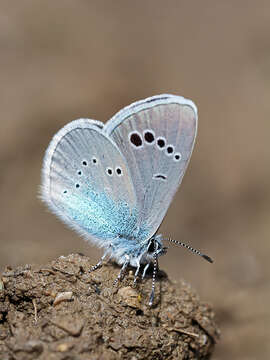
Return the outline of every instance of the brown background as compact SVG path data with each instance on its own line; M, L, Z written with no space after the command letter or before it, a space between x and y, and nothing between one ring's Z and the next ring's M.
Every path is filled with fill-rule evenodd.
M197 289L203 299L214 305L222 332L222 338L216 349L214 360L235 359L239 360L270 359L269 267L270 233L269 203L270 199L269 135L270 131L270 1L151 1L84 1L80 0L50 1L31 0L9 1L0 0L0 201L0 267L34 262L41 263L71 252L82 252L97 260L102 252L91 247L49 213L37 198L42 160L46 148L53 134L66 123L79 117L87 117L105 121L121 108L138 99L165 92L178 94L195 100L199 110L199 125L198 138L188 171L162 226L162 232L178 240L185 241L203 250L215 259L215 264L211 265L179 248L173 248L159 263L173 279L183 277Z

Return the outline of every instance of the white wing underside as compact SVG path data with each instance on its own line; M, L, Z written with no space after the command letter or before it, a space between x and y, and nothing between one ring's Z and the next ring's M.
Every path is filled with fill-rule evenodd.
M106 136L102 131L103 124L94 120L80 119L69 123L54 136L45 154L42 176L42 197L52 211L66 223L85 237L93 239L98 245L103 246L113 238L124 227L128 228L129 224L125 224L133 215L131 210L136 208L136 196L127 165L124 158L111 139ZM113 170L113 176L108 176L107 169ZM121 169L121 175L115 175L116 169Z
M136 193L137 200L140 205L140 217L139 222L145 224L150 231L151 236L157 231L166 213L174 195L181 182L191 156L195 140L197 129L197 108L193 102L182 97L170 95L160 95L143 100L130 105L119 112L109 121L104 125L104 131L111 137L118 147L127 161ZM142 147L131 146L129 139L129 134L136 132L141 135L143 142ZM151 143L147 143L143 138L148 129L153 132L155 140ZM157 145L157 139L164 138L166 143L166 147L160 148ZM171 144L173 148L173 153L169 155L165 150ZM176 162L173 155L180 154L181 160ZM158 178L154 175L164 175L167 179Z
M192 101L173 95L159 95L134 103L120 111L104 125L98 121L86 119L76 120L68 124L55 135L48 148L45 155L42 176L42 196L52 211L58 215L61 219L87 238L93 237L97 244L103 246L119 231L135 233L141 227L147 228L148 239L156 232L165 215L175 193L182 180L192 152L196 135L197 125L197 110ZM130 137L135 132L142 140L141 146L134 145ZM146 142L145 133L151 133L155 139L151 142ZM158 144L159 139L164 139L165 145L159 148ZM107 169L111 168L114 174L109 177ZM117 176L116 169L121 169L121 175ZM174 149L170 154L167 150L168 146ZM97 164L92 163L93 159L97 159ZM87 166L83 165L83 161L87 161ZM181 159L176 159L176 154Z

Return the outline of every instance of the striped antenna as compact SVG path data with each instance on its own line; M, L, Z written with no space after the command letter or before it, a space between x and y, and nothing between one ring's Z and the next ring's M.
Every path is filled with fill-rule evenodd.
M166 239L163 240L167 240L173 243L181 246L184 247L190 251L202 257L206 260L211 263L213 263L213 260L208 256L195 249L189 245L185 244L185 243L174 240L170 238Z
M152 289L149 301L149 306L151 307L153 305L155 290L155 285L156 277L158 262L157 257L157 253L155 253L153 254L154 258L154 265L152 279Z

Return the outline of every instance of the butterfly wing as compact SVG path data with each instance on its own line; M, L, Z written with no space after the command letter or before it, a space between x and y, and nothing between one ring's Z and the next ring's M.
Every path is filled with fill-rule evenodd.
M103 123L92 120L80 119L68 124L57 133L52 140L45 154L42 176L42 197L52 211L66 223L88 239L91 237L98 245L106 247L111 239L131 233L137 222L136 207L136 197L134 189L126 162L122 155L111 139L104 134L102 129Z
M121 151L127 162L131 175L138 201L141 219L138 221L147 228L151 237L156 232L164 217L175 193L181 182L193 150L197 127L197 110L193 102L182 97L171 95L159 95L132 104L119 112L105 125L104 130L113 140Z

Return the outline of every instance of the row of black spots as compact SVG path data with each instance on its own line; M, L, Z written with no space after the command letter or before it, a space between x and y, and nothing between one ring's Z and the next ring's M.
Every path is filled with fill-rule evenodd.
M159 149L160 150L165 150L167 156L173 156L174 154L174 160L176 161L180 161L181 159L181 154L179 153L174 153L174 146L170 144L166 146L166 139L163 137L158 137L156 140L156 145ZM130 141L132 145L138 148L143 146L143 139L140 133L136 131L133 131L129 136ZM151 130L147 130L145 131L144 132L144 140L146 144L150 144L150 145L155 143L155 133Z
M169 144L169 145L166 146L166 139L163 137L159 137L157 140L157 146L159 149L160 150L165 150L167 156L172 156L174 152L174 146Z
M142 136L139 132L135 131L129 134L129 139L132 145L137 148L143 147L143 142L144 142L149 145L150 145L155 143L155 135L153 131L151 130L146 130L146 132L145 130L142 138Z
M142 137L140 133L136 131L132 132L129 136L130 141L134 147L142 147L143 145L143 139L147 145L148 144L152 144L152 146L155 142L155 133L151 130L148 130L144 131L144 139ZM163 150L166 144L166 139L162 137L158 137L156 140L156 144L159 149Z
M93 163L91 164L97 165L98 163L98 159L96 157L92 157L91 162ZM89 165L87 160L83 160L82 162L82 166L87 167Z
M121 176L123 173L121 167L116 167L115 169L115 173L119 176ZM112 168L108 167L106 170L107 175L112 176L114 171ZM98 163L98 159L96 157L92 157L91 162L93 163L91 164L97 165ZM85 159L84 161L83 159L82 164L84 167L88 166L88 163ZM77 173L79 176L82 175L82 171L80 170L78 170Z
M88 166L88 162L87 160L83 160L81 163L83 167L87 167ZM91 162L96 165L98 162L97 158L96 157L92 157ZM82 171L80 170L78 170L77 173L77 175L81 176L82 175Z
M115 168L115 172L118 176L122 176L123 175L123 171L122 171L121 167L117 167ZM114 171L111 167L108 167L107 169L106 167L106 171L107 175L112 176L113 176ZM76 183L75 186L76 189L79 189L80 188L80 184L78 183ZM77 173L80 177L82 175L82 171L80 170L78 170ZM63 193L66 194L67 194L67 190L64 190Z
M166 155L168 156L172 156L174 155L173 159L175 160L173 161L180 161L181 159L181 154L177 152L177 153L173 152L175 151L173 145L168 145L166 146L166 139L161 137L160 136L157 140L157 146L158 146L160 150L164 150L166 148Z
M76 183L75 186L76 189L79 189L80 188L80 184L78 183ZM65 189L63 192L63 194L67 194L69 192Z
M175 152L174 149L173 145L168 145L166 149L166 154L169 156L173 156L173 160L177 162L181 160L182 157L180 153L179 152Z
M151 130L145 130L144 133L144 140L146 144L154 144L156 140L156 145L160 150L164 150L164 149L166 145L166 139L163 137L159 137L155 139L155 133ZM140 133L136 131L135 131L130 134L130 140L132 144L136 147L140 147L143 146L143 139ZM174 151L174 149L172 145L168 145L170 146L167 146L167 153L170 154Z
M122 171L121 167L116 167L115 170L115 172L117 176L121 176L123 175L123 171ZM107 170L106 171L107 175L112 176L113 176L114 171L113 168L109 167L105 169Z

